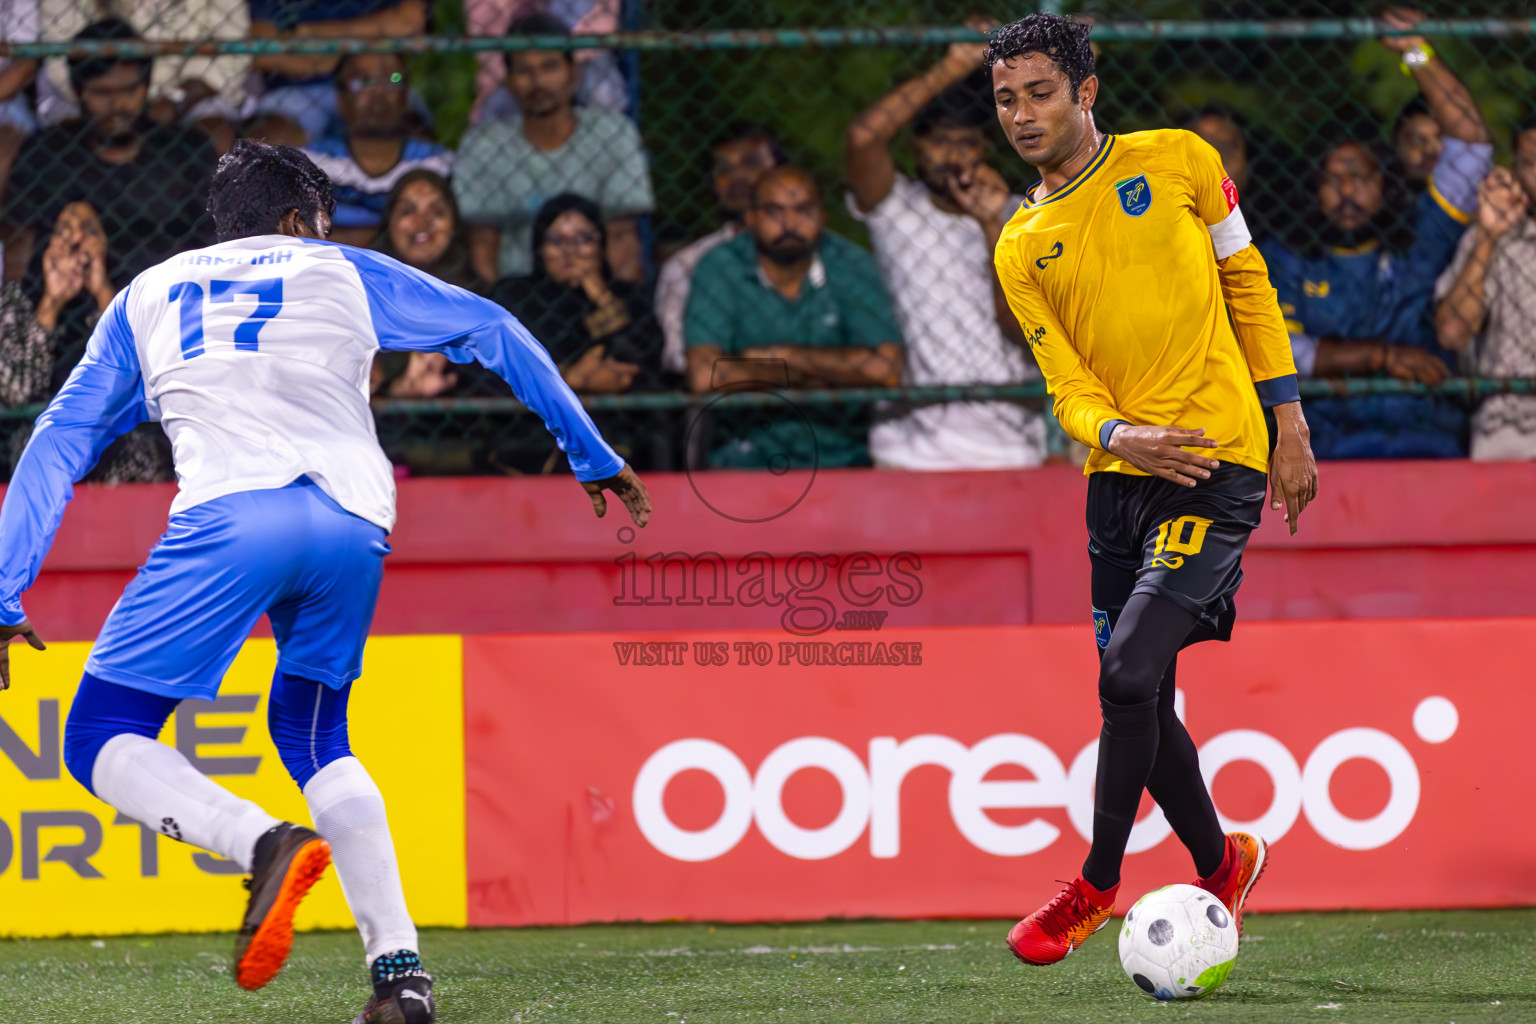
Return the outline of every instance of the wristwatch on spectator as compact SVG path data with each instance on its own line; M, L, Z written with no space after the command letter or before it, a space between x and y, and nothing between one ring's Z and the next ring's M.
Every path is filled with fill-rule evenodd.
M1402 70L1405 75L1411 74L1413 70L1424 66L1437 55L1430 43L1424 42L1402 53L1401 62Z

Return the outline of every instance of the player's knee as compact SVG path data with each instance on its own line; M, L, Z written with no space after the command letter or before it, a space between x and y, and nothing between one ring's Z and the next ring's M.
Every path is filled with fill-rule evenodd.
M268 722L270 734L284 766L301 789L325 766L341 758L351 756L346 716L347 699L350 687L335 690L318 682L287 674L279 670L275 676L269 704Z
M115 732L101 728L101 723L77 718L72 709L64 730L63 743L63 761L70 775L94 795L95 791L92 781L92 774L95 762L102 746Z
M1164 668L1137 657L1128 657L1125 651L1112 646L1100 663L1099 692L1102 701L1121 706L1144 704L1157 699Z
M178 700L147 693L104 681L86 672L67 717L63 738L63 759L68 772L94 795L93 770L101 749L115 736L134 733L155 740Z

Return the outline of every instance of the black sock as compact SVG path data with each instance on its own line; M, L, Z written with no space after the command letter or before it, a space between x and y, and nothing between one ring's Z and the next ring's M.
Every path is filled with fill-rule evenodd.
M1116 705L1101 701L1104 724L1101 730L1095 798L1093 841L1082 870L1083 877L1097 889L1106 890L1119 883L1121 863L1130 832L1134 824L1142 792L1157 755L1159 740L1156 697L1135 705Z
M1146 787L1158 804L1176 835L1192 854L1198 875L1203 878L1211 876L1224 860L1226 840L1200 770L1197 749L1181 722L1172 713L1160 717L1160 737L1157 755Z
M1160 734L1158 753L1147 782L1147 789L1159 806L1175 834L1191 853L1200 878L1210 877L1220 866L1225 856L1225 838L1215 808L1200 770L1197 748L1175 712L1177 658L1169 665L1160 684L1158 710Z

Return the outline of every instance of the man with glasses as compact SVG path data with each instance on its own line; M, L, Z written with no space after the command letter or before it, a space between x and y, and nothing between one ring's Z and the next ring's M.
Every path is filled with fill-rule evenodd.
M732 122L716 137L711 148L710 181L723 223L718 229L688 244L665 261L657 278L655 310L664 335L663 366L668 372L685 373L686 361L683 321L695 269L707 253L741 234L757 181L765 172L788 162L783 150L769 128L751 121Z
M332 239L365 247L377 232L388 193L402 176L416 169L428 169L446 177L451 174L454 155L443 147L410 134L409 84L401 56L394 54L364 54L347 57L339 67L336 81L338 110L345 134L323 138L307 147L306 153L332 181L337 202Z
M73 91L80 98L83 119L43 130L30 138L17 157L4 195L5 220L14 227L40 233L71 202L86 201L98 212L108 242L108 262L116 288L176 252L208 243L213 235L203 207L216 158L206 134L195 128L156 124L146 117L152 61L95 56L69 58L69 74ZM130 24L111 17L90 24L73 38L77 41L122 41L140 38ZM38 245L34 261L40 270L42 246Z

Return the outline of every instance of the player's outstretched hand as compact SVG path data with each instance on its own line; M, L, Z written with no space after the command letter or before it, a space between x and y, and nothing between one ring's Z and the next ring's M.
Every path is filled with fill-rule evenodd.
M601 519L606 513L607 505L603 490L611 490L623 503L636 526L644 527L648 522L652 507L648 493L643 483L627 462L617 475L601 480L583 482L582 485L589 495L596 515Z
M1144 472L1193 488L1201 480L1208 479L1220 463L1216 460L1185 448L1216 448L1221 446L1217 440L1205 437L1203 428L1192 430L1168 426L1135 426L1123 424L1116 427L1110 437L1108 450Z
M1283 507L1290 534L1296 535L1300 514L1318 494L1318 471L1310 444L1310 432L1302 413L1300 401L1277 405L1274 410L1278 434L1275 449L1270 461L1271 508L1277 510Z
M10 684L9 644L17 636L24 638L36 650L46 650L45 646L29 622L24 620L16 625L0 626L0 691L8 689Z

